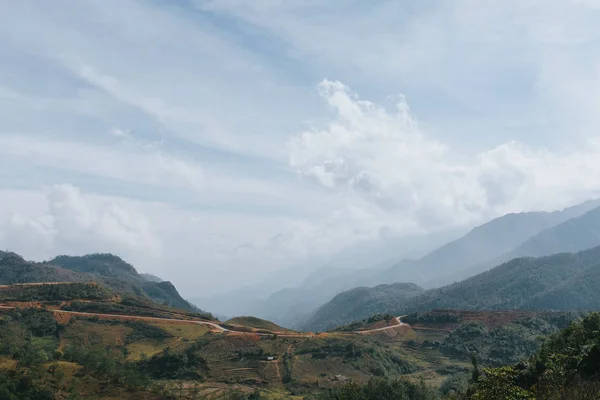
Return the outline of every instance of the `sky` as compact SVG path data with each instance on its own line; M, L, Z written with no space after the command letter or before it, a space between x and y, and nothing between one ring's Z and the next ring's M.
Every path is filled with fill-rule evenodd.
M559 209L600 195L600 3L594 0L454 0L450 1L264 0L77 0L0 0L0 246L35 260L46 260L58 254L116 253L143 271L172 281L186 297L204 296L260 281L280 271L309 264L313 266L339 252L365 242L430 234L483 222L509 212Z

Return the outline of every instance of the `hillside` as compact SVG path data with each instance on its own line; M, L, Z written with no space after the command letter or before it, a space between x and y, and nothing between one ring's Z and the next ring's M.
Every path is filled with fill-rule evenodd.
M60 267L47 265L42 263L29 262L25 260L20 256L13 253L9 253L3 252L0 256L0 284L7 285L5 284L36 282L60 282L87 281L91 280L90 278L78 273Z
M0 284L7 284L37 282L83 282L94 281L102 284L117 292L147 297L153 301L177 308L185 309L191 311L198 311L200 310L182 298L174 286L169 282L151 282L137 272L133 266L116 256L109 254L96 254L81 256L59 256L45 263L39 263L26 261L20 256L14 253L2 252L0 256Z
M59 256L49 261L49 265L57 265L63 268L86 274L91 275L104 284L116 291L120 292L131 293L138 296L147 296L153 301L174 307L189 310L197 310L197 308L182 298L179 294L174 286L169 282L150 282L138 273L134 267L117 256L110 254L94 254L82 256Z
M394 290L394 285L387 285L344 292L322 307L302 327L308 330L325 330L376 313L390 313L397 315L440 308L467 309L512 309L535 310L590 310L599 309L600 303L600 246L593 249L573 254L567 253L537 258L517 258L474 277L439 289L433 289L408 299L402 291Z
M330 301L318 309L302 327L303 329L317 331L323 331L341 325L366 318L374 314L383 313L389 309L402 304L408 299L421 293L425 290L414 284L408 283L397 283L390 285L380 285L373 288L361 287L353 289L339 294Z
M224 323L196 318L191 314L150 302L142 303L111 296L95 283L67 283L53 284L37 283L0 288L10 294L8 303L0 300L0 396L9 393L17 398L64 399L74 392L87 399L186 399L203 398L246 399L319 398L345 382L365 385L373 376L393 379L406 376L408 382L425 381L437 388L448 376L466 371L468 366L469 349L478 349L483 365L506 363L529 356L539 348L538 336L553 332L579 316L572 315L513 312L476 312L448 311L431 318L431 314L413 315L407 317L413 327L399 322L396 318L367 321L361 332L334 332L319 335L285 332L271 322L250 317L237 318ZM226 329L234 325L259 329L254 331ZM37 302L19 300L32 295ZM21 384L23 376L30 377L26 385ZM44 397L36 397L38 393L51 393ZM463 335L463 330L478 334Z
M254 330L260 331L281 332L292 332L270 321L254 317L248 317L238 317L227 320L224 324L224 326L229 326L233 328L250 328Z

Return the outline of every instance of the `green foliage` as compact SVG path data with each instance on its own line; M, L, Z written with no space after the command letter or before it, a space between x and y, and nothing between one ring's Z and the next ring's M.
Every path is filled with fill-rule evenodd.
M35 301L70 300L75 299L98 300L111 298L113 294L109 289L99 285L81 282L82 283L74 283L52 284L29 286L12 286L8 288L0 290L0 301L20 301L22 302Z
M483 374L468 390L467 399L501 400L540 399L588 400L597 399L600 394L600 314L595 313L588 316L580 322L573 323L567 328L553 335L547 340L536 354L528 360L511 367L506 366L493 369L488 368L483 370Z
M283 357L283 363L284 371L282 375L282 382L285 384L291 383L293 379L292 372L292 362L293 356L288 352L286 352Z
M129 321L124 324L134 329L125 339L126 344L132 343L137 341L145 339L162 340L172 337L172 335L164 330L156 326L147 324L143 322L137 321Z
M545 314L535 318L526 318L492 329L488 331L481 322L469 322L461 324L442 341L440 348L444 354L461 359L468 360L472 352L477 352L479 360L484 364L490 366L499 366L516 363L531 356L541 347L541 338L553 332L558 331L563 322L562 317ZM575 318L575 314L568 314Z
M535 398L532 393L524 389L518 385L519 372L510 367L503 367L495 369L484 369L484 375L475 383L474 392L470 398L474 400L526 400Z
M453 396L462 395L466 393L469 387L469 373L458 373L448 377L442 384L439 390L442 395L447 396Z
M195 343L183 352L173 352L168 348L161 353L150 358L150 359L140 362L140 367L150 375L153 379L177 379L200 380L211 371L205 359L201 356L199 351L202 347L202 343Z
M57 340L53 337L58 334L58 326L49 312L33 309L25 310L14 310L8 314L8 318L0 320L0 354L7 355L12 358L18 360L20 365L25 366L44 363L53 358ZM42 337L47 337L50 336L49 340L43 340Z
M107 379L118 384L122 384L134 387L146 388L150 383L150 379L148 375L135 364L126 360L126 354L121 351L117 351L98 345L87 345L77 342L72 342L65 348L64 355L64 359L82 365L84 368L83 375L88 374L100 378Z
M351 332L359 330L367 327L373 324L382 321L390 322L394 317L392 314L387 313L388 314L376 314L362 320L353 322L350 324L338 327L332 330L335 332Z
M353 382L348 383L338 388L331 389L326 393L318 397L323 400L426 400L436 400L438 397L434 390L427 386L422 382L418 384L402 379L397 380L377 379L373 379L363 386Z
M456 313L448 310L443 312L433 312L413 313L406 316L402 318L402 322L410 324L435 324L456 323L461 322L462 318Z
M54 400L55 398L53 391L45 385L40 378L32 375L34 374L24 374L23 371L11 371L6 373L0 373L0 399L5 400Z

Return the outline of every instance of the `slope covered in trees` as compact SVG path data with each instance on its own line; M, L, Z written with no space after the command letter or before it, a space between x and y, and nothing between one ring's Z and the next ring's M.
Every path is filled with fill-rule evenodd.
M382 310L394 309L401 306L410 298L424 292L423 288L411 283L398 283L391 285L380 285L373 288L360 287L341 293L334 297L331 301L320 307L303 328L307 330L321 331L366 318L374 314L383 313Z
M148 298L153 301L173 307L193 311L200 311L181 297L176 288L169 281L151 282L138 273L134 267L120 258L111 254L95 254L83 256L59 256L46 263L39 263L27 261L17 254L8 252L0 252L0 284L6 284L41 282L85 282L94 281L102 284L117 292L131 294Z
M390 313L397 315L440 308L467 309L513 309L536 310L594 310L600 307L600 246L592 249L573 254L567 253L537 258L518 258L469 279L442 288L430 290L407 299L404 292L396 289L395 285L384 285L373 288L363 288L342 293L319 309L307 322L303 327L309 330L326 330L338 325L346 324L374 313Z

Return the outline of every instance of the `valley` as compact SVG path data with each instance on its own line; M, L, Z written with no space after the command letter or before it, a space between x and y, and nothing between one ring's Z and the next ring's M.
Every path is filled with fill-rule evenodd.
M512 357L528 356L538 347L534 334L555 331L579 316L563 314L540 314L518 311L484 311L434 310L426 313L398 316L380 315L323 333L295 332L253 317L238 318L222 322L192 312L120 296L92 282L48 282L0 286L0 322L4 340L10 339L0 358L0 371L22 371L36 365L11 362L10 354L23 354L8 333L20 329L30 329L32 337L19 345L43 355L41 362L45 369L60 370L71 377L54 390L67 392L69 385L81 385L80 377L97 389L107 384L108 377L86 365L88 357L103 348L104 357L153 379L153 385L134 386L140 396L162 393L178 394L182 398L230 398L233 392L251 394L258 390L265 399L316 393L351 381L366 383L374 376L404 377L415 382L423 380L434 387L439 386L452 374L469 370L469 353L460 350L462 346L478 346L492 355L505 350L500 344L486 342L486 334L519 327L525 330L508 336L528 344L528 348ZM465 324L476 326L480 336L472 343L455 344L457 333ZM536 320L544 326L545 332L523 328ZM126 396L119 385L110 384L110 393ZM87 398L107 398L95 395L81 387ZM46 384L58 385L51 376L44 376ZM491 365L500 362L491 358L482 361ZM155 364L165 365L155 371Z

